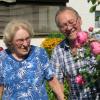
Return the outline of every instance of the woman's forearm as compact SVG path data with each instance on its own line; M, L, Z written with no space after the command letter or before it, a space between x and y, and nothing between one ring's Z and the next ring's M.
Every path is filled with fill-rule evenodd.
M2 98L4 87L3 85L0 85L0 100L2 100Z
M50 82L49 80L49 84L52 89L56 95L58 100L65 100L64 97L64 93L61 87L59 82L58 81L54 75L54 77Z

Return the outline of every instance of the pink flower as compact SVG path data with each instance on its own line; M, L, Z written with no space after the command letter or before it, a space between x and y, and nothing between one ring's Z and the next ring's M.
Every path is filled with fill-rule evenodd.
M0 47L0 51L4 50L2 49L4 48Z
M78 85L84 85L85 81L82 75L81 76L80 74L76 76L75 81Z
M100 54L100 42L94 41L95 42L91 42L90 46L91 52L95 55L96 55Z
M78 43L82 46L83 45L87 42L88 36L88 32L80 31L82 32L78 32L77 35L77 39Z
M91 32L93 32L93 27L89 27L88 31Z

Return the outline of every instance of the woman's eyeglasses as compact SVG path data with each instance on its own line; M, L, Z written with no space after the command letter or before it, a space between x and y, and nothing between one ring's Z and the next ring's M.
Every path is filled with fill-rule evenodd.
M25 41L28 45L30 42L30 37L29 37L25 39L17 39L16 42L17 45L23 45Z

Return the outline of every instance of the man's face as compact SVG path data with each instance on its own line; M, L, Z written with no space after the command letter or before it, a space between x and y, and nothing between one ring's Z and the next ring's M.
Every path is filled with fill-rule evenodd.
M21 28L15 33L12 43L14 50L13 54L17 56L18 57L23 57L28 54L28 53L30 49L30 36L28 32L24 29Z
M71 11L67 11L69 10L62 12L57 16L58 24L59 22L58 26L61 32L68 38L72 40L74 40L76 37L76 33L81 30L81 21L80 23L81 19L76 16L75 13L74 13Z

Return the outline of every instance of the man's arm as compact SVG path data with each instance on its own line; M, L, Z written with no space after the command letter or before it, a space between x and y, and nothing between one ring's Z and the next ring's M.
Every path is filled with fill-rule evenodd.
M55 76L54 76L52 80L48 81L48 82L50 86L53 90L56 95L58 100L65 100L64 97L64 93L61 87L61 86Z

